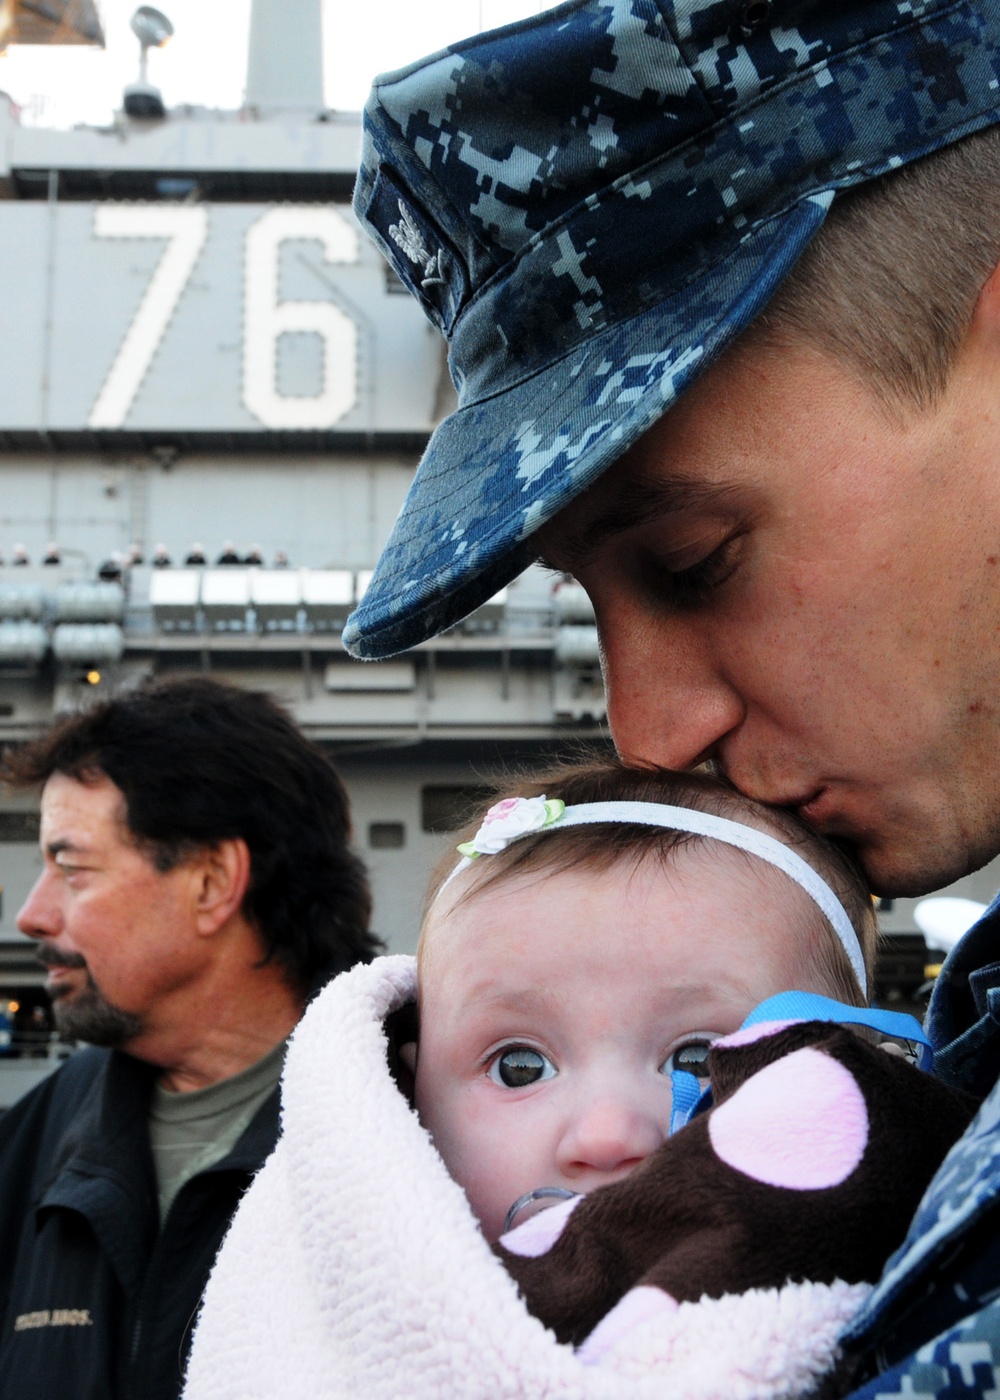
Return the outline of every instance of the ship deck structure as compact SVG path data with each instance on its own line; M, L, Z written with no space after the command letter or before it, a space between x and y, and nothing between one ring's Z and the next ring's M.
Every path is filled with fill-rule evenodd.
M351 791L357 845L372 871L376 927L394 952L414 949L425 880L464 817L506 773L593 745L609 749L594 612L580 586L533 567L459 626L404 656L381 663L356 663L341 648L341 626L364 589L432 429L456 402L440 340L356 222L349 206L360 142L360 116L324 108L318 50L319 0L254 0L246 101L239 111L151 109L132 95L106 127L53 130L22 124L13 102L0 95L0 744L17 743L40 733L54 716L151 677L195 672L272 692L332 757ZM0 1108L65 1053L43 1024L43 973L14 920L39 868L37 799L5 794L0 806ZM911 901L899 900L880 914L891 941L881 972L886 997L911 1001L933 956L915 931ZM954 886L954 893L985 901L1000 882L995 866ZM13 1002L14 1045L3 1042L3 1009Z

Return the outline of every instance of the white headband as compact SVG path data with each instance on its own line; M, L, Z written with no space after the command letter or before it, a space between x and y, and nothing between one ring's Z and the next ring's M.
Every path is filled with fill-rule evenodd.
M667 828L711 838L750 853L782 871L808 894L829 922L847 956L860 987L868 986L859 937L843 906L831 888L807 862L776 838L748 825L700 811L665 804L628 801L595 802L572 806L540 796L507 798L490 808L473 840L458 847L463 856L442 886L442 890L479 855L495 854L520 837L542 830L601 823L626 823Z

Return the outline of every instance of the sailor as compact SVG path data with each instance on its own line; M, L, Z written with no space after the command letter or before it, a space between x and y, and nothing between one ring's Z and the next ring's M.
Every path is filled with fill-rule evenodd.
M101 581L110 582L120 582L123 574L123 561L120 552L116 551L106 560L102 563L98 571L98 577Z
M238 565L242 562L235 546L235 542L231 540L227 540L224 544L221 552L216 560L216 566L229 566Z
M797 810L814 828L852 847L878 893L916 894L954 881L1000 853L1000 433L1000 7L992 0L910 4L688 0L577 0L449 49L378 80L369 101L355 208L432 321L447 335L460 408L436 429L372 582L343 635L356 657L396 654L455 624L537 557L577 578L593 600L602 648L610 727L627 761L683 768L708 759L746 795ZM933 1182L903 1248L845 1343L866 1396L994 1394L1000 1369L1000 1135L1000 905L996 903L945 964L928 1016L940 1074L988 1100Z

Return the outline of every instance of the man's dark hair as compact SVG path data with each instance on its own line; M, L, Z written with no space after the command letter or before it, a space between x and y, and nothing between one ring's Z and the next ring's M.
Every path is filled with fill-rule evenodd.
M350 848L349 804L343 785L322 751L306 739L287 713L270 697L206 679L195 678L153 683L57 721L42 739L8 753L0 770L0 778L15 787L37 786L57 772L85 783L103 774L124 793L127 828L160 871L169 870L198 848L241 837L250 849L251 876L242 911L263 939L266 960L276 959L295 988L305 991L321 979L371 957L380 947L368 927L372 902L364 866Z

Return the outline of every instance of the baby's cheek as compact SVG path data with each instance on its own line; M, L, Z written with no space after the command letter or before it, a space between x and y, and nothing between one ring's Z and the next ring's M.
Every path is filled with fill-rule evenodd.
M455 1104L455 1111L442 1112L440 1103L431 1136L449 1174L463 1189L475 1215L491 1244L500 1236L508 1209L517 1196L539 1184L533 1178L524 1186L525 1173L530 1170L525 1163L525 1146L518 1134L516 1123L510 1122L492 1106L467 1102Z
M483 1135L481 1116L463 1088L442 1076L435 1076L428 1068L418 1073L415 1093L415 1104L420 1122L429 1134L433 1144L452 1177L465 1186L469 1186L476 1161L482 1159L479 1141Z

